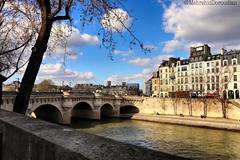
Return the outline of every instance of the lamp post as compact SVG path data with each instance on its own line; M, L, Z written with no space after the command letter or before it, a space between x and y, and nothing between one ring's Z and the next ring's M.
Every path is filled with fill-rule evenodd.
M0 107L1 109L2 101L2 91L3 83L7 78L0 74Z

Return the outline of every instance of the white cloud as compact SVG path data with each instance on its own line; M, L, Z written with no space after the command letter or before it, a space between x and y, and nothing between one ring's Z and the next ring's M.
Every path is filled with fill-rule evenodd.
M164 43L164 46L163 51L167 53L174 52L172 51L179 50L185 50L186 49L182 42L178 40L174 39L173 40L167 41Z
M152 69L148 68L149 69L144 69L142 72L133 74L132 75L128 75L122 76L114 75L110 76L107 80L112 81L113 84L121 84L123 82L129 82L138 80L143 79L145 80L150 78L152 73Z
M65 55L70 59L77 59L80 54L80 57L82 53L77 51L81 47L91 45L97 45L99 42L99 40L97 36L88 34L86 33L80 33L80 31L76 28L73 27L71 28L65 24L61 23L62 24L58 24L54 25L52 34L50 38L49 49L53 52L55 56L61 56Z
M190 44L200 44L207 43L214 47L219 48L223 47L236 46L240 43L239 37L240 33L240 24L239 17L240 13L239 6L203 5L185 5L181 3L175 1L164 11L164 30L169 33L175 34L173 40L166 42L164 48L166 52L171 52L175 50L179 50L188 48ZM184 47L179 47L182 45Z
M68 39L68 42L69 46L74 47L80 47L90 45L97 45L99 42L98 37L94 35L90 35L86 33L81 34L79 30L75 28L74 30L73 28L73 33L71 35Z
M124 75L120 76L118 75L114 75L110 76L107 80L113 81L111 82L114 84L119 84L122 82L127 82L144 80L145 81L151 78L153 72L156 71L157 67L159 66L162 61L163 60L167 59L172 56L170 55L161 55L151 58L138 58L128 61L128 63L139 66L144 67L146 67L139 73L137 73L129 75ZM126 61L126 59L123 60Z
M131 60L128 61L129 64L132 64L138 66L145 67L143 66L148 66L152 63L150 58L142 58L138 57L138 58Z
M161 55L151 58L141 58L139 57L128 61L128 63L136 66L145 67L154 67L159 65L162 61L162 60L166 60L167 59L172 56L170 55Z
M42 64L37 79L39 82L43 80L44 79L50 79L57 83L61 83L61 81L76 83L80 83L89 81L93 79L94 78L94 74L91 72L81 72L75 71L71 69L65 67L64 64L59 62L60 63L52 64Z
M132 23L132 19L127 12L119 8L118 8L110 10L108 13L107 13L103 15L103 17L101 21L102 26L107 29L112 31L113 32L123 32L127 30L125 29L131 27Z
M126 51L116 50L113 51L113 54L117 55L121 55L122 56L127 57L133 54L133 50L130 49Z

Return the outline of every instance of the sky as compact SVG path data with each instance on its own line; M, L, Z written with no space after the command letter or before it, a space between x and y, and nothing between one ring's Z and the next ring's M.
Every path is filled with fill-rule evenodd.
M36 83L40 82L44 79L52 79L58 86L63 83L73 85L79 83L106 84L106 80L111 80L113 84L121 84L122 82L135 83L139 83L142 89L144 86L144 82L151 78L152 72L156 71L163 59L167 59L172 56L184 58L188 58L190 46L195 46L207 43L212 47L212 54L217 54L220 48L233 49L240 49L240 22L239 18L240 12L240 5L188 5L181 2L181 0L176 1L166 0L127 0L124 9L118 8L123 14L128 14L130 18L126 21L125 25L129 25L133 23L132 27L136 36L144 45L153 49L150 53L143 52L138 44L131 49L129 45L131 38L126 30L122 30L123 38L114 32L115 41L117 42L115 50L112 54L113 60L109 56L109 51L105 48L101 47L101 38L97 34L101 25L96 22L87 26L82 31L77 12L73 14L74 22L73 33L68 39L67 54L64 58L65 49L60 47L56 49L54 54L46 55L41 66ZM9 80L21 79L22 74L20 73ZM125 10L129 11L126 13Z

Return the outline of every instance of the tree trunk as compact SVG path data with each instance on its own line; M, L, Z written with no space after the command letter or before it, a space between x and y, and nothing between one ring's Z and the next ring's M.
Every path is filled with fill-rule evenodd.
M52 21L46 16L42 17L42 22L40 31L38 37L34 46L32 49L32 52L25 72L17 95L14 104L13 111L18 113L25 114L27 110L30 97L39 70L41 65L44 54L47 48L48 41L50 36L52 25Z
M223 101L222 104L222 106L223 118L227 118L226 111L226 101Z

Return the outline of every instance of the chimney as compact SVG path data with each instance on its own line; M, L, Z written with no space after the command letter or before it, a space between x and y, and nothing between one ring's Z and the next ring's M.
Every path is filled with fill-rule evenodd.
M226 50L223 48L220 49L220 54L222 55L226 53Z

